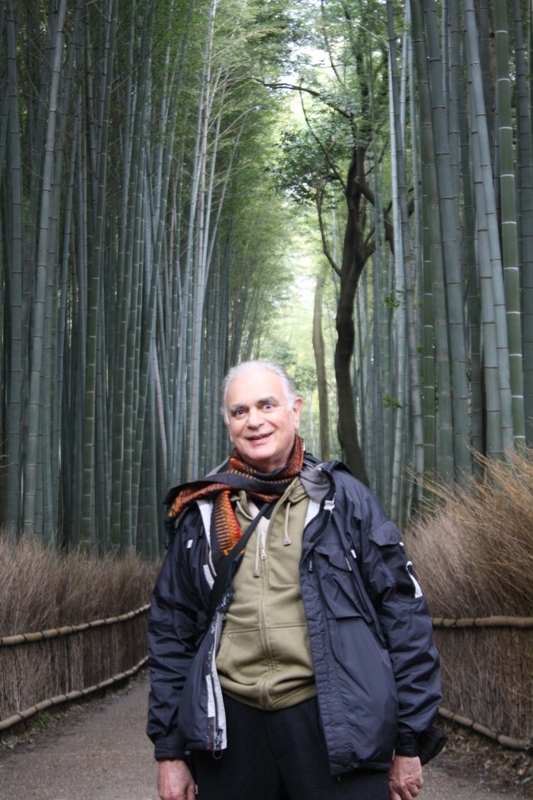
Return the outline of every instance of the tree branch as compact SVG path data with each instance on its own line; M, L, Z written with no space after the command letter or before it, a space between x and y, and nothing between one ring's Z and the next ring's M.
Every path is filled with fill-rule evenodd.
M302 109L306 123L310 132L322 151L328 165L344 191L346 191L346 186L342 177L335 164L331 159L327 148L323 144L317 135L313 131L303 100L303 98L300 94Z
M324 254L333 269L340 277L341 275L341 271L331 253L327 239L322 213L322 192L317 192L316 199L316 203L320 230Z
M329 39L327 34L325 18L324 7L324 0L321 0L321 7L322 29L324 40L326 47L330 64L335 75L339 83L345 88L346 88L345 82L342 79L333 60Z
M276 89L287 89L306 93L321 100L325 104L337 112L350 121L353 119L353 114L343 109L335 103L325 98L319 90L315 90L308 87L282 82L284 83L270 83L258 78L254 78L255 81L267 88Z

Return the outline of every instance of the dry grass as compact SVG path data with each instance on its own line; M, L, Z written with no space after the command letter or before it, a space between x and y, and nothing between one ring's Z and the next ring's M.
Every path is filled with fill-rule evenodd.
M533 616L533 452L529 450L522 454L513 455L511 464L482 460L484 478L452 493L442 486L434 486L433 491L439 503L437 509L415 523L406 534L407 548L416 568L433 616L458 617L501 615Z
M95 619L118 615L135 609L148 602L157 574L157 566L146 562L133 554L121 559L94 559L78 552L61 554L26 539L14 544L0 534L0 637L41 630L62 625L78 624Z

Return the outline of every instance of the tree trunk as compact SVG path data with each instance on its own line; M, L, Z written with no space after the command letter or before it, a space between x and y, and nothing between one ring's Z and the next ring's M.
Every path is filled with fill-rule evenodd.
M338 425L338 437L345 458L354 475L365 484L369 483L361 450L359 444L351 374L351 362L354 350L355 337L353 311L355 294L361 273L372 252L371 246L365 246L363 231L364 200L360 187L361 182L366 183L364 168L365 149L361 146L354 149L348 173L346 188L346 198L348 209L348 217L343 244L342 265L340 273L340 291L336 319L336 326L338 338L335 350L335 369L339 410Z

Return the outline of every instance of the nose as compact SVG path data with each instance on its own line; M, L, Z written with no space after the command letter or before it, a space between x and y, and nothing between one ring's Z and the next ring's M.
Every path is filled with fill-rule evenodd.
M262 421L261 415L258 409L252 406L249 411L248 416L247 423L249 427L255 428L259 427Z

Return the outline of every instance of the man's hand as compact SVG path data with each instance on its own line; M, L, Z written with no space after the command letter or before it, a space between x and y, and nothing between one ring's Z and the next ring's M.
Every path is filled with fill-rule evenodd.
M394 759L389 774L389 782L390 796L391 800L411 800L419 795L419 792L423 785L422 769L419 757L410 757L397 755Z
M194 780L188 767L185 761L179 759L159 760L158 781L158 792L161 800L195 800L196 796L196 789Z

